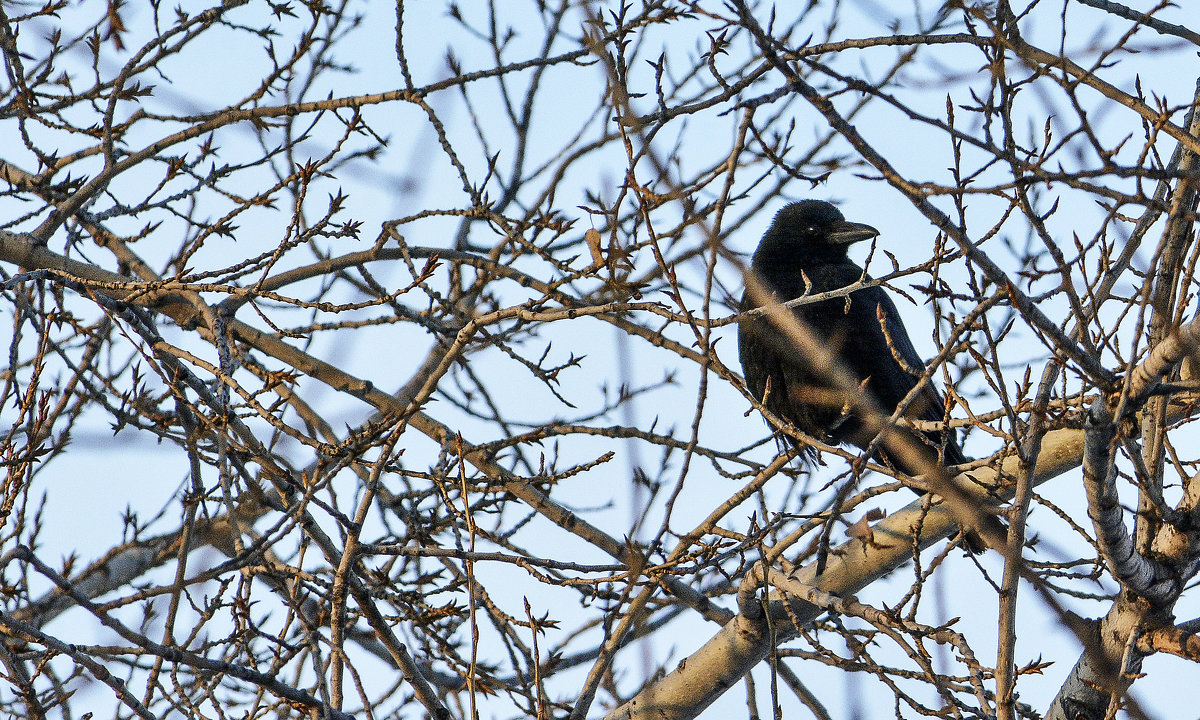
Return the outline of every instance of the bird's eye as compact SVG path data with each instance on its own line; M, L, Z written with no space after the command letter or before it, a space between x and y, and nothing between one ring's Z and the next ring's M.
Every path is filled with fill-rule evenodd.
M814 226L810 225L805 228L805 232L808 234L814 234L818 231L817 230L816 226Z

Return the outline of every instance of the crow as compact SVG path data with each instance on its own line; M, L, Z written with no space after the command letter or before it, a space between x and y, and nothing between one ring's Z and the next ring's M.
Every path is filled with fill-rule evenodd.
M926 365L911 342L896 305L880 286L871 286L840 296L796 306L791 312L815 334L885 413L891 413L916 385ZM759 314L740 322L738 332L739 356L748 388L767 410L808 435L833 444L848 443L865 449L876 435L860 421L852 396L830 383L765 314ZM816 199L789 204L779 211L753 255L750 269L779 303L840 289L870 277L846 255L849 245L880 235L873 226L847 221L834 205ZM939 430L914 433L928 449L925 460L957 465L968 461L952 432ZM942 396L928 381L902 414L908 418L942 422L946 417ZM875 458L911 476L923 472L921 464L891 453L880 443ZM741 300L740 311L745 313L762 305L762 298L748 291Z

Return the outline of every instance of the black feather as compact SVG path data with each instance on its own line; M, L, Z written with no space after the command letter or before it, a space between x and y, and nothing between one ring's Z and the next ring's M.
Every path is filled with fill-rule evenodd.
M881 287L863 288L844 296L798 306L792 312L825 342L843 365L886 412L891 413L917 384L925 365L913 346L896 305ZM748 388L773 414L792 423L798 430L824 441L865 447L875 438L862 424L842 392L833 387L764 314L741 322L738 337L740 359ZM848 245L879 235L873 227L846 221L837 207L822 201L809 200L788 205L777 214L752 258L752 270L779 302L840 289L867 278L863 269L847 257ZM929 382L904 413L906 417L931 421L944 421L945 409L941 394ZM953 432L930 431L921 434L932 452L938 452L948 466L967 462ZM881 448L876 457L909 475L921 472ZM743 313L760 305L746 292L739 307Z

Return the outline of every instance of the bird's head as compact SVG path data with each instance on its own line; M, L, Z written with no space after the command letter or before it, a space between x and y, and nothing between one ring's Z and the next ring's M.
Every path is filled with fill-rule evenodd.
M837 207L827 202L816 200L806 200L787 205L778 212L754 255L753 265L760 270L779 264L789 265L802 261L833 262L845 259L848 245L876 237L880 232L869 225L847 221Z

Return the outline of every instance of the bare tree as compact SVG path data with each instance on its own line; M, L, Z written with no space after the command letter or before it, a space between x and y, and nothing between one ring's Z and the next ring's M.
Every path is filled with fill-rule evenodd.
M15 717L419 717L695 717L741 682L747 716L1156 717L1191 693L1137 702L1136 687L1156 682L1150 655L1198 661L1197 618L1175 617L1200 564L1200 457L1191 457L1196 393L1196 205L1200 87L1188 11L1166 2L954 3L901 15L866 0L774 5L748 2L373 4L230 1L199 9L134 3L5 3L0 11L4 65L0 254L8 351L0 393L3 711ZM882 229L859 287L882 284L897 300L929 364L912 372L945 389L951 426L975 461L910 477L774 419L744 388L732 349L746 256L779 206L817 196ZM830 355L780 304L765 307L799 354L820 367ZM848 381L841 388L886 442L905 442L895 426ZM980 532L991 550L973 557L958 549L962 527ZM845 703L828 679L845 677L856 694Z

